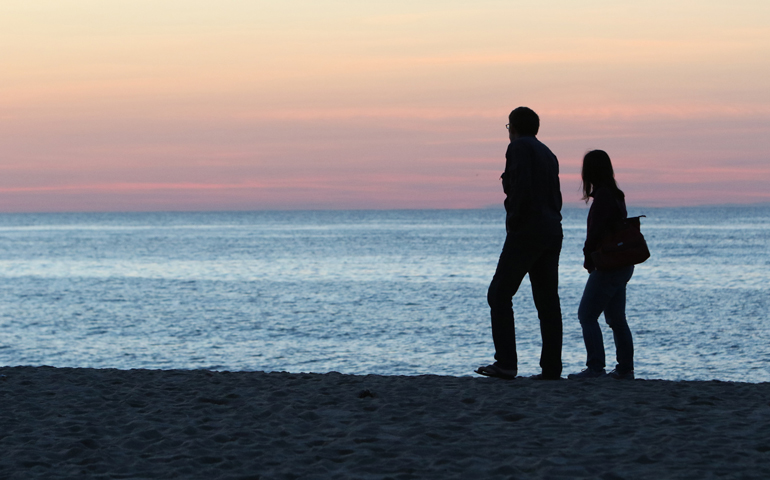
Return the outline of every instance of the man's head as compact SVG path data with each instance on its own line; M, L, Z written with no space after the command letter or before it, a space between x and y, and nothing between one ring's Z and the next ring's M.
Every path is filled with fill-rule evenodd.
M509 115L509 129L511 139L520 137L521 136L535 136L539 130L539 117L534 111L527 107L522 107L515 108Z

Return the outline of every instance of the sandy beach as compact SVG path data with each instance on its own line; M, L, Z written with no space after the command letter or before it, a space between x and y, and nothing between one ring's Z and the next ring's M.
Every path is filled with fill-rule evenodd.
M240 372L70 369L46 367L0 367L0 479L56 478L123 478L277 479L368 478L381 479L466 478L590 478L613 479L658 478L770 478L770 384L644 380L629 382L611 380L542 382L524 378L508 381L487 378L427 376L406 377Z

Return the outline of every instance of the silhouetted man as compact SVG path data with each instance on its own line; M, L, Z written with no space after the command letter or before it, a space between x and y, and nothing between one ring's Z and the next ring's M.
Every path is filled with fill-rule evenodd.
M491 310L492 332L495 349L495 363L475 370L478 374L509 379L515 378L518 371L512 298L517 291L525 275L529 274L533 297L540 323L542 346L540 365L543 373L534 377L540 379L559 379L561 374L562 321L558 291L558 265L563 236L561 221L562 198L560 191L558 160L550 149L536 138L539 128L539 116L528 107L518 107L510 113L508 126L510 142L506 154L506 168L501 177L505 194L506 224L507 235L494 276L488 291L488 300Z

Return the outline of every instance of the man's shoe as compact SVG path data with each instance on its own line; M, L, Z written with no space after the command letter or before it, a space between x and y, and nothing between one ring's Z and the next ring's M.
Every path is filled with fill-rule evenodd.
M509 380L511 379L515 379L517 375L517 369L506 369L499 367L496 363L486 366L482 366L475 370L475 372L481 375Z
M626 372L622 373L617 370L618 369L613 369L608 375L613 378L615 379L622 380L633 380L635 379L634 372L633 370Z
M605 369L598 370L594 370L589 368L587 368L578 373L568 375L568 379L587 379L598 378L603 377L607 375Z

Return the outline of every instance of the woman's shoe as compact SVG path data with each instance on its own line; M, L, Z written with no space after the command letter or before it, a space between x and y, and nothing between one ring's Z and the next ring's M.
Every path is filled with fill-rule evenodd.
M613 378L615 379L622 380L633 380L635 379L634 372L633 370L626 372L622 373L617 370L618 369L613 369L608 375Z
M594 370L589 368L587 368L578 373L568 375L568 379L587 379L598 378L603 377L607 375L605 369L598 370Z

